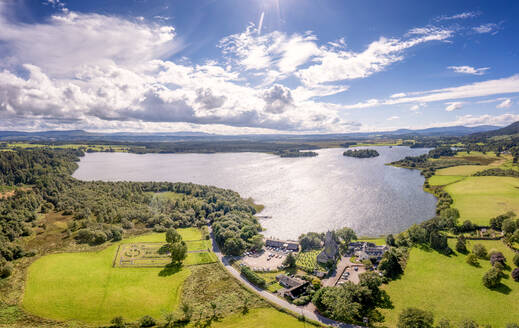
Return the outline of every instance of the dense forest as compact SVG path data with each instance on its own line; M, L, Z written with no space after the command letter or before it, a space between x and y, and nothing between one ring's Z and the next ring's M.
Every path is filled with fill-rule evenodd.
M33 253L22 248L18 238L30 235L38 217L52 211L73 217L68 224L67 235L75 239L78 243L101 244L110 240L119 240L125 232L136 228L162 232L169 228L196 226L214 224L216 238L226 253L238 254L249 248L257 247L259 242L257 236L261 228L254 216L255 208L235 192L223 189L186 183L148 182L87 182L74 179L70 175L77 167L76 163L84 153L74 150L60 150L39 149L0 152L0 184L16 190L11 197L0 197L0 272L4 275L8 275L10 270L7 262ZM164 192L171 192L179 196L173 198L156 196Z
M376 150L370 149L358 149L356 150L348 150L343 153L343 157L344 156L359 158L370 158L379 156L379 154Z

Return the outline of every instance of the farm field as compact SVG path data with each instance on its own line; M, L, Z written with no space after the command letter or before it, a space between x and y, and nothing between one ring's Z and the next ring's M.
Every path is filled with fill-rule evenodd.
M162 268L129 267L125 268L116 268L112 267L118 245L128 243L165 241L165 234L148 234L125 240L98 252L66 253L48 255L37 260L29 267L23 304L24 309L31 313L47 318L58 320L75 320L92 323L109 322L115 315L121 315L129 320L136 320L144 315L149 315L159 318L165 310L175 309L179 305L182 286L191 273L189 267L183 267L179 270L172 271ZM186 265L201 264L216 260L213 253L190 253L186 261ZM200 238L202 234L196 229L178 229L186 240Z
M482 177L468 177L461 181L446 186L445 189L452 197L454 201L452 206L458 209L462 220L468 219L477 224L486 226L491 218L509 211L513 211L519 214L519 178L508 177L480 176Z
M465 176L455 175L435 175L431 177L430 177L428 181L430 185L434 186L438 186L451 184L460 181L465 178L463 177Z
M415 307L434 312L436 322L443 318L448 318L457 325L461 320L468 319L474 320L481 325L490 324L494 327L504 327L508 323L517 321L517 313L519 313L519 303L515 301L519 296L519 283L514 282L512 278L503 279L501 288L497 290L490 290L483 286L482 277L490 267L489 261L480 260L481 267L474 267L466 264L466 255L457 253L449 257L427 249L412 248L404 275L399 279L393 281L385 288L389 295L394 306L393 310L383 310L386 320L385 325L392 327L396 326L399 314L405 307ZM500 241L467 241L467 247L471 250L473 243L482 243L488 250L495 249L502 251L510 264L514 253ZM451 239L448 244L454 249L455 240ZM504 271L509 275L511 271Z
M311 324L300 321L294 317L271 308L260 308L251 310L245 315L238 313L224 318L211 324L209 327L220 328L240 328L244 327L267 328L275 327L292 328L314 327Z

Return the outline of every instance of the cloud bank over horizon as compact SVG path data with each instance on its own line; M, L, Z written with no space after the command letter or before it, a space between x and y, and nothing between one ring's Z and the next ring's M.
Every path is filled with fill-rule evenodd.
M260 28L251 23L241 32L223 37L214 46L221 52L218 57L194 61L189 58L176 56L188 45L175 27L174 19L151 21L144 18L94 13L84 13L70 10L61 2L49 2L57 11L39 22L30 23L13 20L9 14L12 9L4 0L0 3L0 129L38 130L72 128L111 131L164 131L197 130L216 133L329 132L365 131L380 128L349 117L350 111L366 111L405 104L409 113L419 113L430 103L438 103L450 112L467 107L474 98L519 94L519 74L455 86L421 91L403 91L383 99L373 98L354 103L340 99L342 95L353 93L352 82L366 79L404 64L411 54L418 55L421 47L440 47L451 44L459 31L440 24L408 29L406 33L396 37L380 37L370 41L360 50L354 51L343 38L324 43L315 32L288 33L277 30L267 31L263 26L263 11ZM519 119L519 114L501 112L516 108L516 102L509 98L498 103L495 114L461 116L445 125L456 124L463 120L467 125L492 122L503 124ZM451 65L447 68L455 73L482 77L491 67L476 68L468 65ZM473 18L480 14L463 13L456 16L446 16L439 21ZM388 113L386 121L401 121L401 114Z

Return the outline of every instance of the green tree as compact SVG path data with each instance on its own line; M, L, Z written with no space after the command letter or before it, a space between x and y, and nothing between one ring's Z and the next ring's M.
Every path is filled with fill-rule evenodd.
M170 244L170 254L172 261L172 263L176 265L180 265L182 262L187 256L187 246L185 242L184 241L181 241Z
M172 228L166 231L166 239L167 243L171 244L182 241L182 237L178 231Z
M456 251L460 253L465 254L469 251L468 250L466 246L466 243L465 238L464 238L461 236L457 238L456 246Z
M225 253L230 255L234 255L236 256L241 255L244 250L245 245L242 239L234 237L225 240L223 248Z
M257 250L258 250L262 249L264 245L263 236L261 235L254 235L253 237L249 238L249 242L251 245L252 249Z
M283 263L283 264L289 268L295 268L296 264L296 259L292 253L290 252L285 259Z
M156 325L156 321L150 316L146 315L147 316L143 316L139 321L139 327L152 327Z
M503 276L502 271L494 267L492 267L483 277L483 285L488 288L494 288L498 286L501 282L502 276Z
M438 322L437 328L451 328L451 324L449 319L444 318L442 319Z
M463 320L460 325L460 328L478 328L479 326L475 321L471 320Z
M514 256L513 261L514 265L518 267L519 267L519 253L516 253Z
M411 307L405 309L400 313L398 322L397 327L400 328L433 328L434 318L431 312Z
M392 247L396 246L395 239L393 235L394 234L391 234L387 235L386 239L386 243L387 245Z
M481 244L480 245L479 243L474 245L472 251L477 257L481 259L485 259L487 256L487 251L485 247Z
M357 238L356 234L355 233L351 228L345 227L336 231L336 236L340 238L343 243L348 244L353 240L356 240Z
M422 227L416 224L414 224L408 229L408 233L410 240L414 243L418 244L425 243L427 240L427 231Z
M479 264L477 256L476 256L472 253L468 255L466 261L468 264L477 267L479 267L480 264Z
M380 270L382 270L385 276L388 277L393 278L404 272L400 263L400 254L394 249L396 248L392 248L384 254L379 266Z
M511 218L510 218L503 221L502 226L502 231L506 234L513 234L517 228L516 221Z

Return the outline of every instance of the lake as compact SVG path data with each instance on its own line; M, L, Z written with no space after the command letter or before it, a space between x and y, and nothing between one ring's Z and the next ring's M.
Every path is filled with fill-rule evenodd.
M285 158L263 153L170 154L88 153L81 160L74 177L83 180L126 181L156 181L189 182L231 189L240 193L243 198L251 197L257 202L266 206L261 214L272 218L260 220L266 235L284 239L295 239L302 233L313 231L321 232L346 226L353 228L359 236L375 236L403 231L413 223L421 222L434 216L436 200L434 196L422 190L424 180L419 171L393 167L384 164L409 156L416 156L426 153L428 149L411 149L407 147L369 147L381 153L379 157L364 159L344 157L342 148L318 149L319 156L304 158Z

